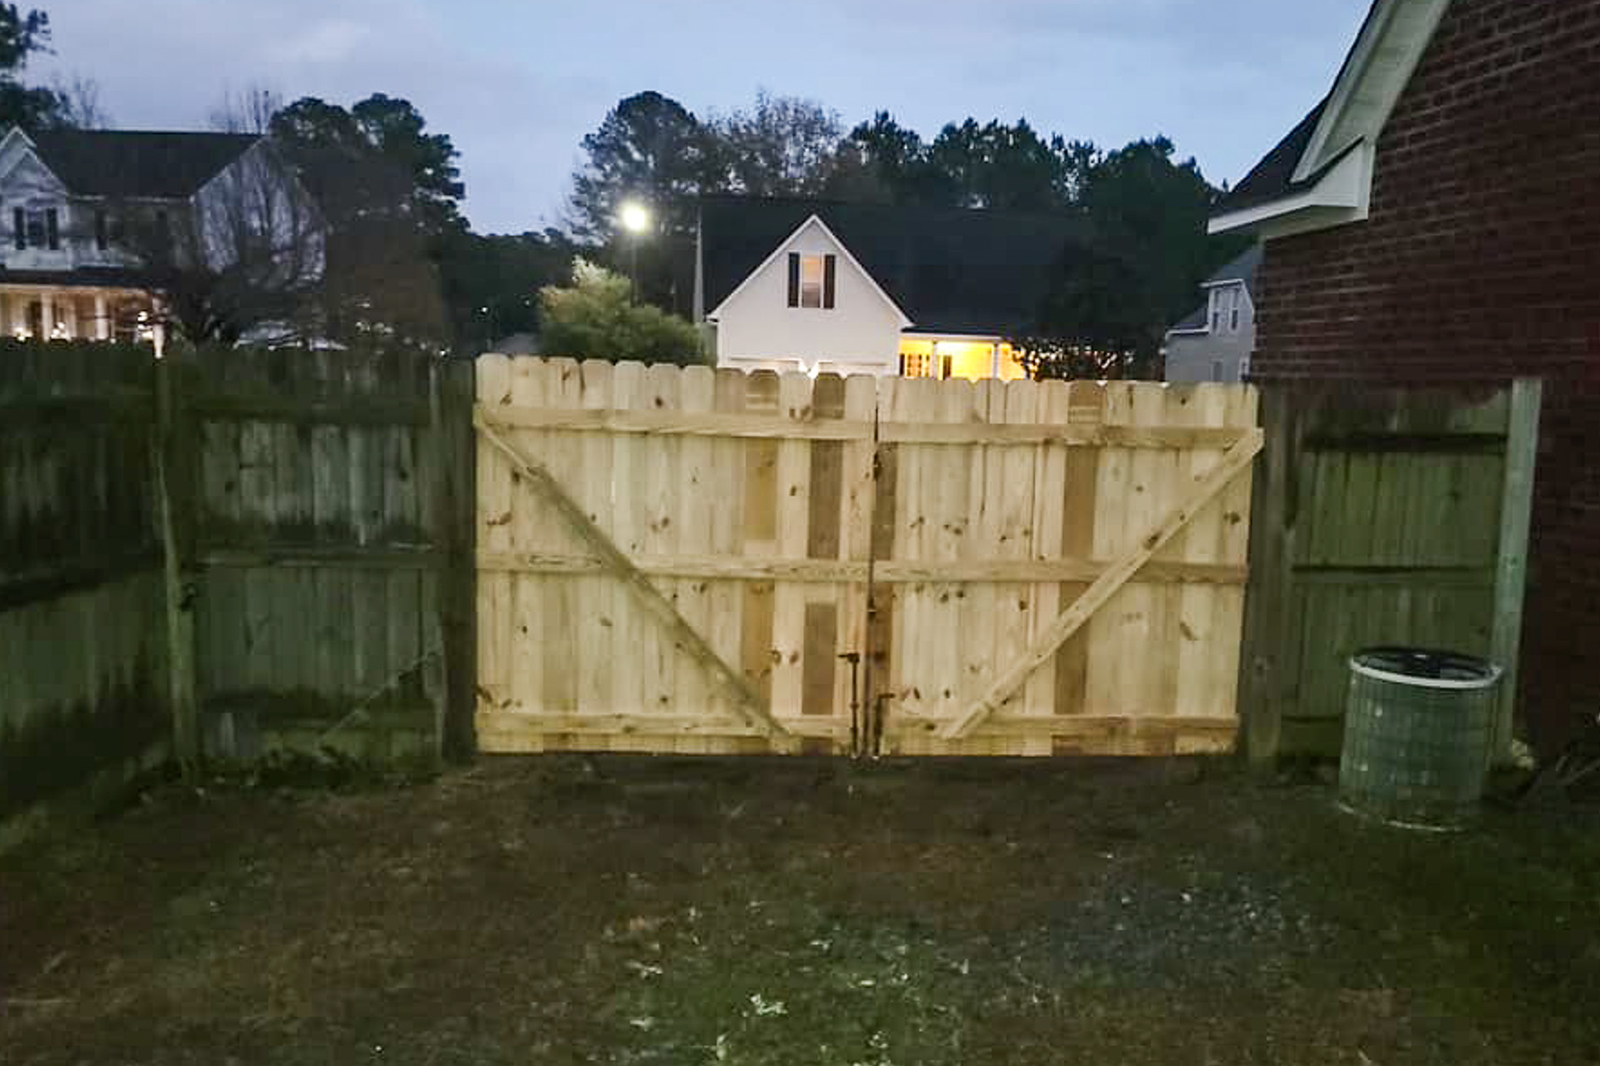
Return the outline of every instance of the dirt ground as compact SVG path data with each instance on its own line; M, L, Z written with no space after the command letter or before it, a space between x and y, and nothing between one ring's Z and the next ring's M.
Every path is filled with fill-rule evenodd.
M0 859L0 1062L24 1064L351 1063L905 1064L1052 1063L1492 1064L1600 1062L1600 809L1583 806L1491 813L1476 833L1440 838L1367 825L1337 811L1326 785L1258 785L1222 766L1085 762L873 765L829 761L493 760L415 787L349 793L261 788L168 793L74 839L49 841Z

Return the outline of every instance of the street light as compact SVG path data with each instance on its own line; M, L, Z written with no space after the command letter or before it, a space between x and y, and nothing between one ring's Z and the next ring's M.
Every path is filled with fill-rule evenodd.
M651 224L651 215L647 206L639 201L629 200L622 203L619 214L619 220L622 227L629 235L630 257L630 275L632 299L637 303L638 285L638 247L640 239Z
M650 224L650 214L648 208L643 204L637 201L627 201L622 206L620 216L621 223L626 230L633 234L641 234Z

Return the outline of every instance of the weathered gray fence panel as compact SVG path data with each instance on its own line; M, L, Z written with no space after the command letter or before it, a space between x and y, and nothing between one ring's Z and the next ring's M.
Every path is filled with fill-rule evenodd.
M150 431L154 410L149 349L0 342L0 818L104 772L119 773L159 755L167 736L158 548L152 518Z
M210 754L249 759L275 748L332 748L375 758L470 754L473 633L471 363L444 363L420 354L221 349L177 353L158 366L148 348L0 344L0 818L98 772L182 748L188 721L175 694L194 693L200 734ZM165 546L170 544L174 570L162 572ZM160 484L171 506L163 523Z
M362 756L390 758L438 752L443 710L440 582L446 559L435 530L441 518L428 494L440 449L429 448L437 361L413 354L285 350L263 351L202 351L184 357L184 408L194 427L194 544L191 568L197 573L197 684L210 748L221 755L251 758L273 747L332 747Z

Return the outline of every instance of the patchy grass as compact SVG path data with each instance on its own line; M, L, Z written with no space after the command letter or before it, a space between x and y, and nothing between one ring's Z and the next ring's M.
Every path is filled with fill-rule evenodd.
M960 763L856 766L831 761L502 760L403 790L336 794L255 787L199 797L173 793L87 835L0 859L0 1045L5 1063L377 1063L898 1064L1045 1063L1500 1064L1600 1062L1600 812L1591 807L1490 815L1475 834L1419 837L1341 816L1324 787L1259 787L1230 772L1168 764Z

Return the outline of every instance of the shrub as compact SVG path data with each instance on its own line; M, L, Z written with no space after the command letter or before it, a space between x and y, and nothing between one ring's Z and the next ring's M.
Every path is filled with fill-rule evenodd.
M699 335L692 323L651 306L635 304L628 279L579 258L574 264L573 281L570 287L547 286L540 291L542 350L549 355L622 361L661 362L688 365L706 361Z

